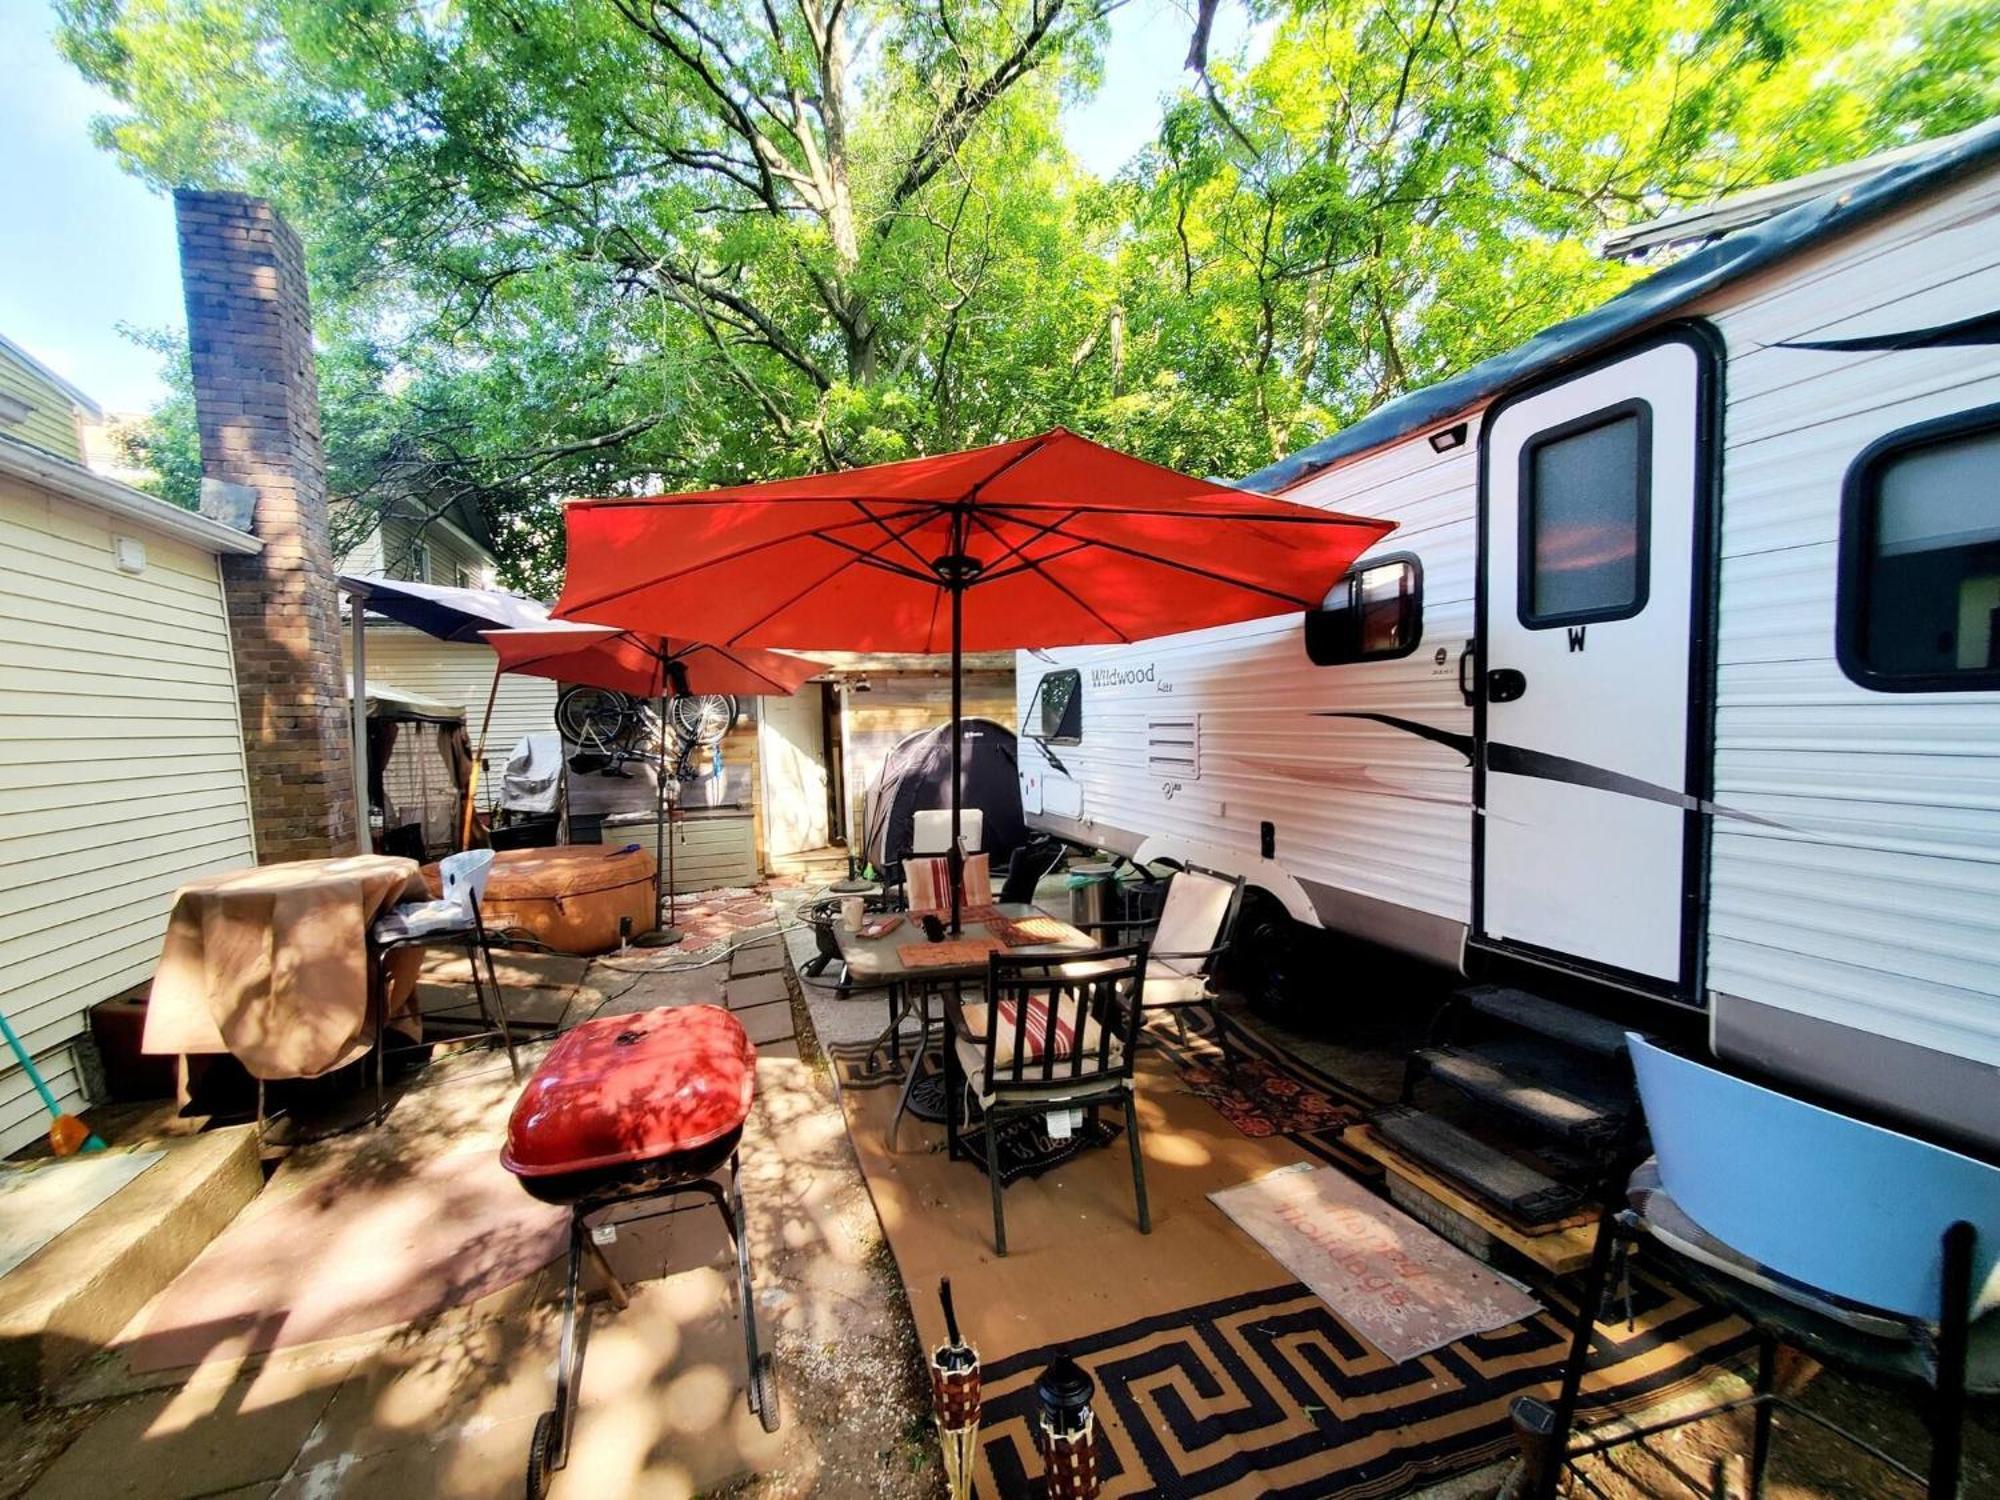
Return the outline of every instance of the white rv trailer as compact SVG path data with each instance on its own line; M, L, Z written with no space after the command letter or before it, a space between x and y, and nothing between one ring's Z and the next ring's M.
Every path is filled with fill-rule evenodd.
M1475 972L1561 975L1560 986L1702 1010L1717 1055L1989 1148L2000 1147L2000 120L1700 249L1604 305L1244 480L1245 487L1399 523L1312 614L1113 647L1020 655L1021 784L1031 824L1085 845L1241 872L1264 897L1248 967L1284 947L1286 922L1334 929ZM1330 979L1310 1004L1352 1003Z

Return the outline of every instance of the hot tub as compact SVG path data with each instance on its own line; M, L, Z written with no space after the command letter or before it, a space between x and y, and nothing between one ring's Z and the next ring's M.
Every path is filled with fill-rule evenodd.
M656 926L655 867L651 849L632 843L499 850L481 909L486 926L494 930L523 930L555 950L576 954L600 954L619 945L621 919L628 919L630 936L648 932ZM435 864L423 867L423 876L434 896L439 892L438 870Z

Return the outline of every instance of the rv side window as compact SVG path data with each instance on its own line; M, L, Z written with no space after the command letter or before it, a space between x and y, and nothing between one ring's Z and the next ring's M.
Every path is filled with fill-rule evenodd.
M1648 592L1646 535L1648 530L1650 458L1650 407L1636 399L1580 418L1534 436L1521 453L1518 614L1523 625L1532 629L1629 618L1643 610Z
M1322 608L1306 613L1304 628L1308 658L1322 666L1405 656L1416 649L1422 637L1422 569L1414 555L1376 558L1351 570L1332 587Z
M1894 433L1860 455L1847 477L1842 520L1838 653L1844 671L1864 686L1886 691L1988 690L2000 687L2000 407L1990 407Z
M1036 737L1048 743L1063 745L1081 744L1081 672L1075 668L1046 673L1038 684L1035 703L1031 712Z

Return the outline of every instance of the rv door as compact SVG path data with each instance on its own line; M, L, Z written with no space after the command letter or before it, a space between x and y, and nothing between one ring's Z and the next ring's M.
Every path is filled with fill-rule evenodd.
M1695 999L1703 832L1695 804L1706 784L1705 640L1711 355L1693 336L1676 336L1502 403L1489 418L1482 441L1483 553L1480 608L1484 667L1477 713L1474 942L1536 961L1595 973L1675 999Z

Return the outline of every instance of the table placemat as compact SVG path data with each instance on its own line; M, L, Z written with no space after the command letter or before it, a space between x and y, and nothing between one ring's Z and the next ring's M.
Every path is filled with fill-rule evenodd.
M1045 915L1014 918L997 917L986 921L989 932L1009 948L1037 945L1053 945L1060 944L1089 945L1091 941L1087 935L1061 919Z
M1004 945L998 939L987 937L953 939L937 943L919 942L901 945L897 950L900 961L906 969L962 967L976 967L983 964L989 954L1002 949Z

